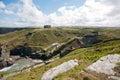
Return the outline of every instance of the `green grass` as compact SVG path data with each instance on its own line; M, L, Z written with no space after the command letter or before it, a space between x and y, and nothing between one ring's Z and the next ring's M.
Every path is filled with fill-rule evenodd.
M39 50L48 46L51 45L51 44L56 42L61 43L65 42L69 39L75 37L75 36L80 34L80 30L78 29L70 29L72 28L68 29L60 29L53 28L49 29L25 29L18 31L13 32L6 34L4 34L0 35L0 43L9 45L9 47L10 49L18 45L22 45L24 44L26 40L25 35L29 32L33 32L35 33L31 36L30 36L28 41L27 41L32 48L36 50Z
M117 65L120 66L120 62L118 62Z
M103 40L108 39L120 37L120 28L59 28L61 29L57 28L44 29L42 28L40 28L35 29L25 29L18 31L13 32L6 34L4 34L0 35L0 43L1 43L9 45L10 50L11 49L18 45L22 45L24 44L26 40L25 35L29 32L33 32L35 33L31 36L30 36L28 41L27 41L32 48L39 51L40 50L43 48L47 47L53 43L56 42L60 43L64 43L68 41L70 39L77 36L83 36L84 34L88 34L92 32L93 31L99 31L99 40Z
M120 40L114 40L116 41L111 41L104 43L102 43L102 44L91 47L78 49L69 53L69 54L62 58L51 63L50 64L39 67L36 68L29 72L23 72L19 74L8 78L7 80L40 80L40 78L44 72L58 65L59 65L64 62L72 59L77 59L81 62L84 62L82 63L78 66L77 66L73 69L65 73L59 75L54 79L57 80L67 80L71 78L71 79L76 80L80 80L80 72L85 68L91 64L96 61L101 57L109 54L120 54ZM89 75L86 76L92 79L90 80L95 80L93 76ZM99 48L99 52L98 50Z

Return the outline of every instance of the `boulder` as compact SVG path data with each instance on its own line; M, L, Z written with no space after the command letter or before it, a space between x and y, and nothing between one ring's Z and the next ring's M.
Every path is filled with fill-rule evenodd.
M98 73L102 73L109 76L107 77L110 78L117 80L120 80L120 77L119 77L115 75L116 73L116 71L112 70L118 65L116 65L119 61L120 63L120 55L116 54L112 54L114 55L108 55L101 58L97 61L91 65L86 68L86 70L88 70L93 71Z
M6 61L3 59L1 60L0 61L0 69L2 69L2 68L10 66L14 64L14 61L12 60Z
M70 70L76 66L78 65L78 60L74 59L75 60L71 60L67 62L64 62L64 63L53 68L44 73L42 77L41 76L41 80L53 80L55 76L56 77L58 74L63 73L69 70Z

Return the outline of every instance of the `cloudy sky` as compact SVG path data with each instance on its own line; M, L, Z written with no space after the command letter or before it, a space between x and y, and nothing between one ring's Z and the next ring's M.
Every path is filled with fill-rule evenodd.
M16 27L35 26L43 26L44 24L48 24L56 26L102 26L115 27L119 27L120 25L120 0L0 0L0 26L9 27Z

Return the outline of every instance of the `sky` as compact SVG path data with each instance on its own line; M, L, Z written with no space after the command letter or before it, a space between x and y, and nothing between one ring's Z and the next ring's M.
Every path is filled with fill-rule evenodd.
M120 0L0 0L0 26L3 27L17 27L36 26L42 26L46 25L59 26L94 26L113 27L120 27Z

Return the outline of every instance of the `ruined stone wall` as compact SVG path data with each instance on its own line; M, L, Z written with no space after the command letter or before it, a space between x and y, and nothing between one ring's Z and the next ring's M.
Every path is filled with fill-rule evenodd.
M10 51L8 45L2 45L1 50L1 59L2 57L5 61L9 61L10 55Z

